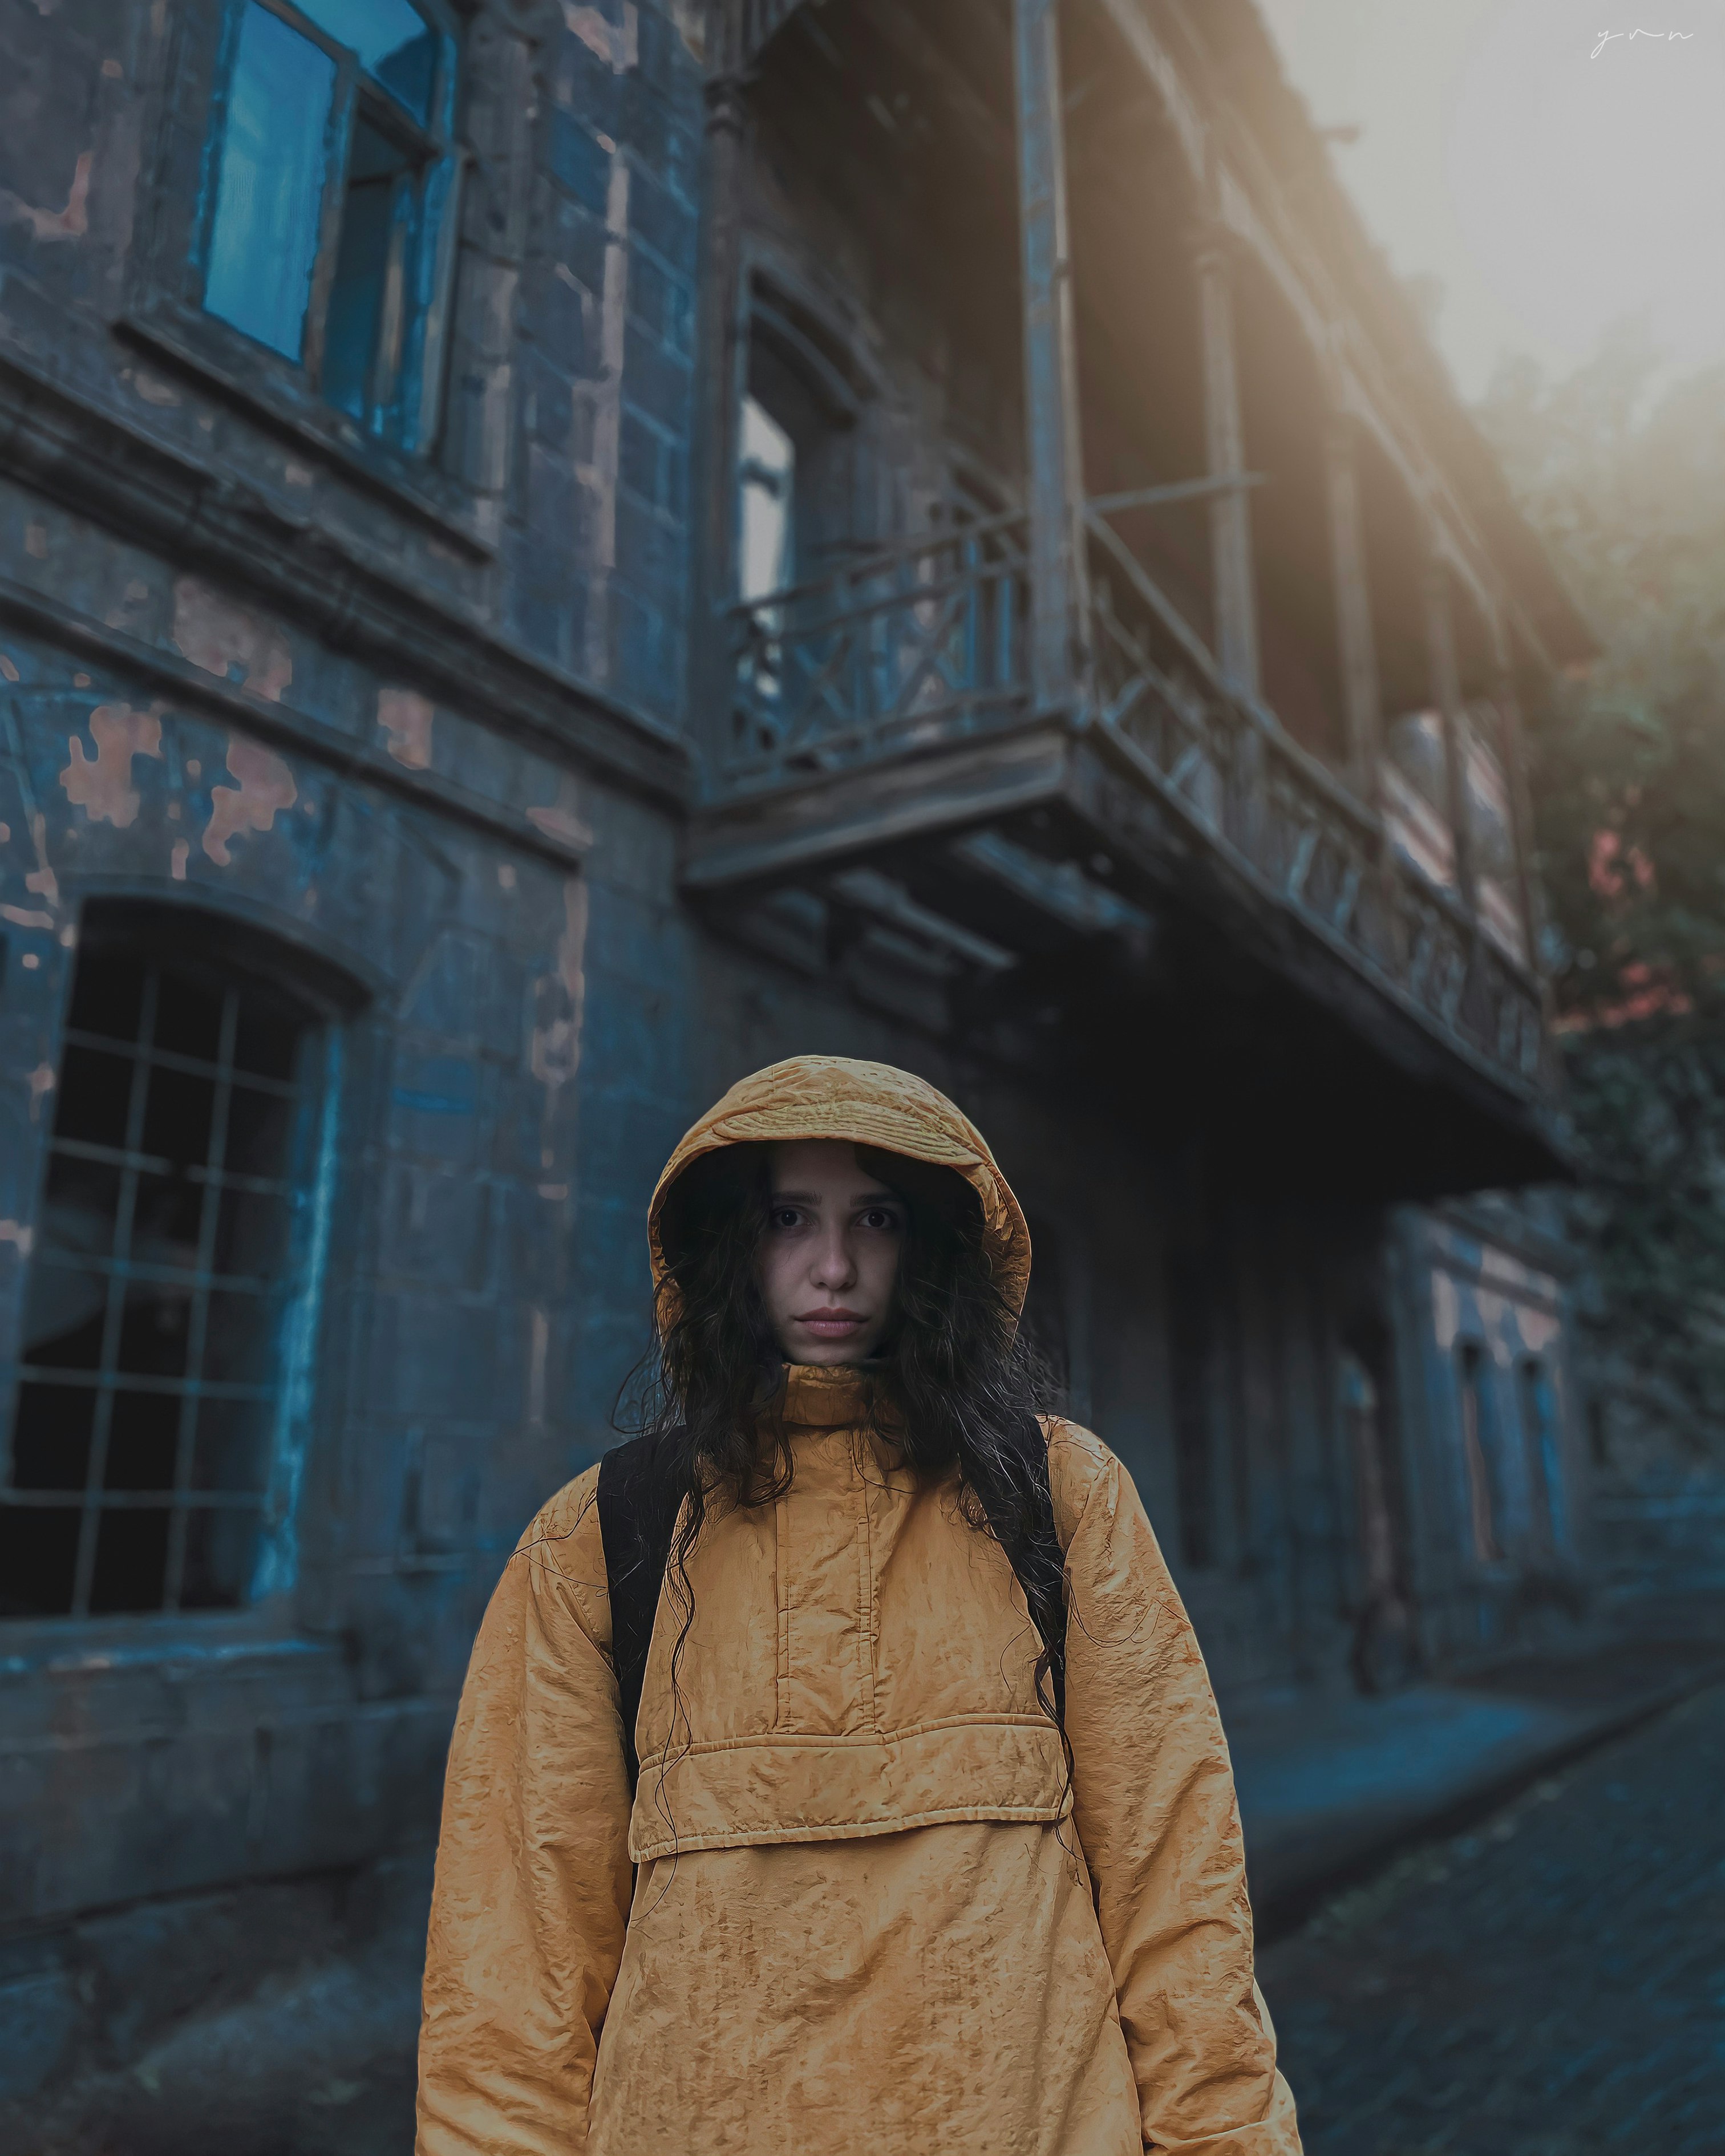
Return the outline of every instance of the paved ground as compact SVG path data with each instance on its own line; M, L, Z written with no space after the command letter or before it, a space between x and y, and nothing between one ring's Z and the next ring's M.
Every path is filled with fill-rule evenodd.
M1544 1781L1465 1835L1420 1847L1260 1955L1260 1971L1313 2156L1725 2156L1725 1685L1717 1685ZM406 2156L412 2142L413 2046L422 1921L417 1903L362 1956L270 1979L254 1999L178 2027L131 2068L23 2112L0 2112L0 2156ZM1575 1663L1563 1681L1599 1686L1599 1671Z
M1725 2150L1725 1687L1714 1687L1546 1781L1468 1834L1412 1852L1374 1881L1328 1903L1304 1930L1262 1953L1260 1970L1313 2156L1721 2156Z

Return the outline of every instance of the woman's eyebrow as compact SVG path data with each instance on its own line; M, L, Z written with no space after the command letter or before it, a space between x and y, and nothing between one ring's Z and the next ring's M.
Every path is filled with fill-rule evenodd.
M899 1204L904 1202L896 1193L885 1188L879 1188L853 1196L850 1202L855 1207L886 1204Z
M819 1194L806 1191L775 1189L771 1194L770 1204L776 1204L792 1203L817 1205L819 1202Z

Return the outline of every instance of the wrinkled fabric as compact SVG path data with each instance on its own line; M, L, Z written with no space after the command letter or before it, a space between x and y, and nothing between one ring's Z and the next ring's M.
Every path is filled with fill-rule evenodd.
M1253 1969L1251 1924L1230 1767L1200 1654L1129 1476L1099 1439L1065 1420L1045 1423L1056 1527L1067 1561L1069 1786L1060 1741L1034 1697L1040 1640L1005 1553L962 1514L956 1481L920 1487L887 1445L862 1433L855 1372L792 1368L787 1378L793 1479L772 1504L711 1515L688 1563L693 1616L661 1600L636 1727L642 1776L630 1804L593 1470L570 1484L531 1522L495 1592L475 1647L451 1750L425 1978L418 2156L918 2155L939 2149L1014 2156L1297 2156L1300 2138ZM847 1088L872 1098L863 1142L911 1152L915 1122L978 1188L1002 1280L1021 1293L1029 1237L981 1138L928 1086L880 1067L809 1059L737 1108L740 1087L684 1143L723 1120L732 1134L858 1137L857 1128L758 1130L781 1091L793 1116L842 1119Z

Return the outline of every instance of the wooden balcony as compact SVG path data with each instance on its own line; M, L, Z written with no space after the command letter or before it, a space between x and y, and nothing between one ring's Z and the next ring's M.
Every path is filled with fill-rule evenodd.
M1458 1101L1480 1142L1461 1141L1450 1183L1550 1174L1564 1158L1538 981L1457 900L1405 857L1376 810L1289 737L1264 706L1230 690L1204 643L1117 536L1101 503L1086 510L1086 632L1067 702L1039 708L1029 683L1025 526L1014 516L882 550L826 578L732 609L729 721L710 798L696 819L685 871L689 893L761 936L864 932L942 988L925 1008L958 1014L1009 1009L1032 983L1044 1013L1103 994L1118 1016L1136 977L1151 1000L1226 973L1237 1001L1267 990L1278 1010L1303 1005L1327 1021L1300 1053L1339 1068L1353 1056L1398 1070L1425 1101ZM1158 963L1095 968L1099 955L1154 948ZM1362 1077L1362 1100L1392 1098Z
M871 554L825 578L729 610L732 698L721 781L726 792L746 793L892 756L999 724L1028 708L1026 519L1014 514Z

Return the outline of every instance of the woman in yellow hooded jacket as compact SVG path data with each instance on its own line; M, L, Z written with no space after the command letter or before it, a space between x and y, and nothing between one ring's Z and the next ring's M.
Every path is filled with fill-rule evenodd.
M1130 1476L1096 1436L1036 1406L1018 1324L1031 1264L1024 1217L979 1133L943 1095L902 1070L804 1056L744 1080L686 1135L663 1174L649 1213L662 1382L649 1438L675 1522L629 1730L595 1468L565 1487L531 1523L494 1594L475 1649L451 1746L424 1984L417 2156L1299 2156L1298 2128L1259 1989L1231 1768L1201 1656Z

